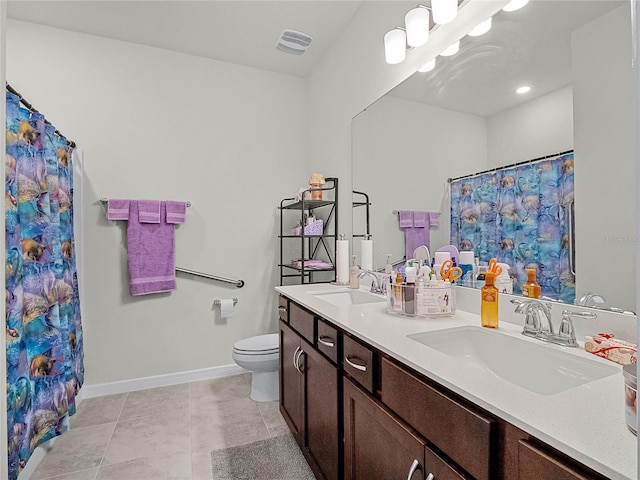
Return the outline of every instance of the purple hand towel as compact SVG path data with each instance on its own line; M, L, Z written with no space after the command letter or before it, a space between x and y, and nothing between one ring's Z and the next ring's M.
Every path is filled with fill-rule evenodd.
M399 211L398 214L399 225L401 228L412 227L413 227L414 218L413 213L412 211Z
M185 222L186 218L186 202L174 201L166 201L166 222L170 224L181 224Z
M129 217L129 210L130 200L122 199L108 199L107 218L110 220L127 220Z
M143 223L140 219L140 205L143 201L131 201L127 229L127 239L130 292L132 296L171 291L176 289L175 271L175 226L163 220L166 214L165 202L160 203L160 223Z
M426 212L428 213L429 225L427 225L431 227L435 227L439 226L439 213L437 212Z
M138 219L140 223L151 223L156 224L160 223L160 216L161 202L158 200L139 200L137 203L139 212L138 213Z
M423 211L414 211L413 214L413 226L416 227L428 227L427 221L427 217L428 213Z

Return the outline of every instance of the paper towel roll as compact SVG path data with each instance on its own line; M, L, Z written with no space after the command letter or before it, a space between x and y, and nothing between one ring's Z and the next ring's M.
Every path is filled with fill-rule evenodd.
M345 284L349 282L349 240L336 240L336 282Z
M373 241L369 239L361 239L361 268L364 270L373 270Z
M222 299L221 301L220 299L220 304L221 318L229 318L233 316L234 304L234 303L233 299Z

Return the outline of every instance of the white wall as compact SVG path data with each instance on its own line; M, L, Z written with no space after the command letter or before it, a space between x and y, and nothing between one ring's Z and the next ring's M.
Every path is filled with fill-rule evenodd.
M575 149L576 243L576 297L593 290L605 297L609 304L631 310L636 310L636 255L638 245L636 195L636 160L634 156L634 134L631 34L630 12L629 5L625 5L574 32L572 36L574 84ZM613 265L616 270L616 281L611 281L604 272L609 271Z
M487 120L487 126L488 138L487 142L489 167L498 167L518 162L525 161L573 149L573 112L572 89L570 85L490 117Z
M7 75L10 83L85 151L84 217L85 221L84 297L85 363L87 385L232 364L231 352L234 341L247 336L276 331L277 240L278 228L276 207L282 197L292 196L308 179L305 156L306 90L303 79L137 45L9 20L7 41ZM99 197L182 199L191 201L186 223L176 230L177 265L247 282L244 288L186 276L178 277L178 291L134 298L128 295L125 224L107 221ZM219 309L211 309L214 298L239 298L235 314L229 321L219 321Z
M441 227L431 230L431 250L449 244L449 200L445 194L448 178L487 168L487 137L486 120L481 117L464 114L427 105L385 96L355 118L352 123L354 190L369 192L372 205L370 222L374 248L374 266L380 267L384 265L387 253L391 253L393 261L402 259L405 253L404 234L398 225L397 215L392 214L392 210L423 210L440 212ZM354 228L365 226L362 209L354 212ZM357 241L354 245L354 251L359 255Z

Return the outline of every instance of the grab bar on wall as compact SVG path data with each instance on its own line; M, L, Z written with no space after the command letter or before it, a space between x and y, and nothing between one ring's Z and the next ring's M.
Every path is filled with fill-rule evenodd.
M180 272L199 277L210 279L227 283L235 284L238 288L242 288L245 283L243 280L237 280L216 276L209 274L195 271L186 269L181 267L175 267L176 272Z
M100 202L103 204L107 204L108 202L108 198L102 197L101 199L100 197ZM189 207L191 206L191 202L190 201L186 201L186 206Z
M569 253L568 257L569 261L569 267L570 271L574 277L576 276L575 267L575 249L574 226L574 200L569 202L568 215L568 243Z

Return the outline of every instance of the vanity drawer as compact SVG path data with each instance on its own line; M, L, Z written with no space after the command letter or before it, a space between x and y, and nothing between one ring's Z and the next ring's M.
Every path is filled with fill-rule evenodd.
M352 378L359 383L370 392L373 393L373 354L372 350L356 341L347 335L343 335L343 370Z
M530 480L547 478L557 480L600 480L606 478L596 473L579 472L564 462L525 440L520 440L518 444L519 474L519 480Z
M304 309L295 303L289 301L289 322L292 328L293 328L310 343L313 344L314 340L314 315L310 312Z
M289 322L288 313L288 308L289 302L287 298L283 296L279 296L279 300L278 309L279 319L287 323Z
M381 363L381 400L456 463L478 480L489 480L491 476L490 465L492 428L495 422L474 412L430 386L410 372L384 357Z
M337 363L339 359L338 353L339 347L339 333L337 329L322 319L318 318L317 323L317 349L327 356L332 362Z

